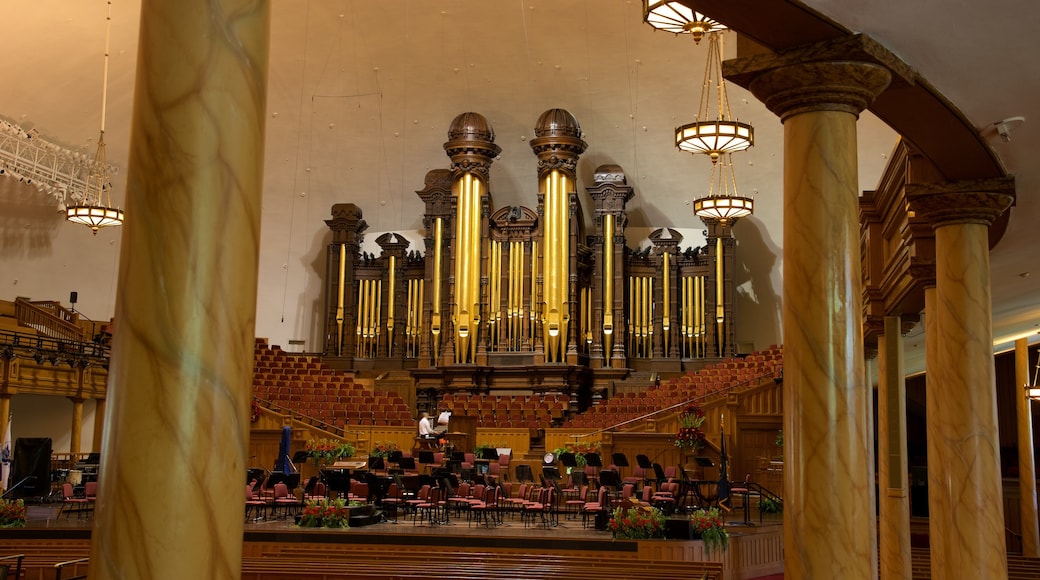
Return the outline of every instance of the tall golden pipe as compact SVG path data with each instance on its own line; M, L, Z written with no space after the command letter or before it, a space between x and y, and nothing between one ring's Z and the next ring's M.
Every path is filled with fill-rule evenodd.
M443 218L437 216L434 223L434 251L432 289L432 303L431 326L433 357L435 361L439 359L439 336L441 329L441 291L442 269Z
M373 281L374 304L373 314L371 319L372 323L372 328L373 334L370 349L374 358L378 353L376 351L380 334L381 305L382 293L381 291L382 279Z
M533 340L535 333L537 321L536 317L540 314L537 307L538 287L538 242L533 240L530 245L532 250L531 257L530 296L529 317L530 327L528 331L528 336Z
M647 344L650 334L649 330L650 318L650 301L649 297L650 287L649 288L650 277L642 277L642 288L641 303L642 314L641 321L642 325L641 332L641 342L640 349L643 356L647 356Z
M680 334L682 357L688 356L689 348L688 344L689 342L688 338L689 326L688 320L689 316L689 309L687 281L688 277L684 276L680 276L680 295L679 299L680 307Z
M724 304L725 300L723 295L724 283L723 242L721 237L716 238L716 323L718 327L718 337L717 350L718 356L722 356L724 352L724 331L725 313Z
M610 362L612 350L614 288L614 250L613 245L615 233L615 220L612 214L604 215L603 229L604 233L603 248L603 326L604 360Z
M565 356L568 338L569 314L568 296L569 290L569 196L571 185L568 176L557 168L546 175L543 181L544 199L544 210L546 215L543 282L543 332L545 344L546 362L562 362Z
M414 327L415 303L415 280L407 280L407 296L406 317L405 340L406 356L411 356L413 347L412 343Z
M663 304L662 321L664 356L668 356L669 352L670 324L670 272L669 253L665 252L663 255Z
M702 341L704 329L703 289L704 281L703 277L698 276L694 278L694 332L696 356L700 357L703 353L702 346Z
M364 325L364 307L366 299L365 286L364 288L365 280L359 280L358 302L356 316L356 333L355 356L360 356L362 344Z
M457 192L455 286L454 320L455 324L454 336L456 343L455 355L457 364L473 363L475 359L477 342L477 330L480 319L480 263L481 249L480 208L483 185L482 180L472 173L464 173L457 183Z
M716 321L720 323L724 320L724 300L723 293L724 285L723 242L721 237L716 239Z
M343 351L343 338L345 287L344 289L346 269L346 244L340 244L339 251L338 285L337 290L337 304L336 319L338 328L337 332L338 336L337 342L338 348L338 355L342 357Z
M396 257L392 255L389 258L388 298L387 311L387 322L388 356L392 356L394 323L394 308L395 302L394 298L395 288Z

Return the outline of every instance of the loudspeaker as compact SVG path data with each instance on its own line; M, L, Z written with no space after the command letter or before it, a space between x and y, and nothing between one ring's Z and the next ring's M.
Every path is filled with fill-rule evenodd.
M10 496L19 498L34 497L46 497L50 491L50 462L52 450L52 438L18 438L15 442L11 471L9 477L9 488L21 483Z
M69 302L73 305L77 303L78 296L78 292L74 291L73 290L70 294Z

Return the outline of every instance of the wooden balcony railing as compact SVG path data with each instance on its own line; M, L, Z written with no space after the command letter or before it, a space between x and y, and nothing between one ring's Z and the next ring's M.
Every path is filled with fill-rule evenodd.
M65 308L55 301L49 301L31 302L23 298L15 298L15 312L17 320L20 325L32 328L44 335L49 337L77 341L82 341L84 336L83 330L77 323L79 316L78 314Z

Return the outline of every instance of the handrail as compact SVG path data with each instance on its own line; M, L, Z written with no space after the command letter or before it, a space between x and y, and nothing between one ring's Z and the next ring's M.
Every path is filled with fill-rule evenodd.
M749 385L768 377L775 377L775 372L766 372L745 380L714 391L711 393L688 399L665 408L656 410L638 417L631 419L588 433L570 435L575 441L608 432L629 424L643 420L660 414L669 412L677 408L681 408L716 396L720 394L724 394L743 386Z
M52 338L80 341L83 339L83 329L74 322L79 318L77 314L66 309L56 302L50 301L34 303L18 296L15 300L15 314L19 325L33 328Z
M0 557L0 562L5 560L16 559L15 570L14 574L8 576L15 579L17 580L21 578L23 559L27 556L24 554L16 554L14 555Z
M54 566L56 572L55 575L55 580L62 580L62 569L66 566L76 565L89 562L89 557L87 558L83 558L57 563ZM77 576L71 577L63 580L82 580L88 577L84 574Z
M11 358L15 357L33 359L39 364L46 362L53 364L67 363L71 365L91 365L107 368L110 356L108 348L100 343L48 337L35 334L15 332L4 330L0 332L0 356Z

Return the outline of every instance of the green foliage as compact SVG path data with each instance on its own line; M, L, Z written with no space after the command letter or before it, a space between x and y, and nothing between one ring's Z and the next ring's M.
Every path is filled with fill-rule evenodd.
M664 536L664 515L658 508L646 505L637 505L627 509L620 507L616 508L608 525L612 532L615 539L640 539L659 538Z
M691 525L695 534L703 541L706 554L710 554L713 550L720 548L724 551L728 545L728 533L725 529L723 520L717 508L709 508L695 511L690 517Z

